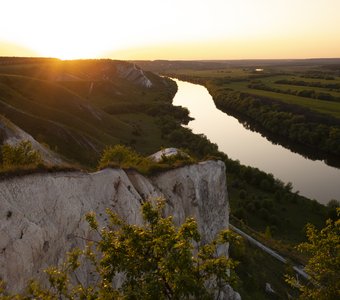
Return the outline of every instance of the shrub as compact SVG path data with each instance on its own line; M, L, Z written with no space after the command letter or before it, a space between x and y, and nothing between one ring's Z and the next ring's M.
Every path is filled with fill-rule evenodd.
M49 278L49 288L44 288L35 282L31 283L27 295L17 295L11 299L209 299L216 298L225 287L233 281L232 271L236 264L230 259L223 255L218 255L218 248L237 238L228 231L222 231L211 244L202 245L195 251L195 245L200 242L201 238L195 219L189 218L178 228L173 224L172 217L163 218L161 212L165 202L161 200L155 206L148 202L143 205L142 209L144 225L130 225L109 209L107 212L110 220L106 227L100 229L94 213L87 214L86 218L91 228L99 234L99 242L90 242L84 251L77 249L72 251L69 255L68 261L60 268L51 267L46 271ZM76 284L72 284L72 277L84 261L89 262L93 267L97 279L90 283L83 283L78 279ZM121 287L116 288L111 284L116 274L123 274ZM0 284L0 298L4 293Z
M170 156L162 156L162 160L160 162L156 162L152 160L147 157L143 157L132 149L123 145L116 145L108 147L104 150L103 154L100 160L98 168L100 169L108 167L133 168L137 170L141 173L147 175L153 174L158 172L167 170L191 164L197 162L190 156L181 151L178 154Z
M132 149L123 145L118 145L106 147L103 153L99 163L99 168L103 168L108 166L123 167L132 167L137 165L141 162L143 158L136 152Z
M20 166L37 165L42 163L42 158L40 153L36 150L34 150L30 141L21 141L17 146L13 146L6 144L2 146L1 153L2 163L4 167Z
M330 219L326 221L326 226L319 231L313 224L307 224L306 229L306 234L308 241L300 244L297 248L302 252L304 252L311 255L305 268L306 272L309 276L309 281L306 283L298 281L294 276L286 275L286 281L301 292L300 298L303 299L328 300L339 299L340 295L340 212L340 208L337 208L337 220L334 221Z

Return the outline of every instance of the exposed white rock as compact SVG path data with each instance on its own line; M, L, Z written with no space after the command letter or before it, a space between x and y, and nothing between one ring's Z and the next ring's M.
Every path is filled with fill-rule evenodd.
M267 282L265 285L265 289L266 293L273 294L275 294L276 293L271 286L271 284Z
M18 144L22 141L26 140L31 142L33 148L41 153L42 158L44 162L55 165L60 165L64 163L61 157L57 155L57 154L41 144L37 141L29 134L14 124L6 118L0 115L0 144L8 144L13 146Z
M138 68L135 64L126 63L122 63L117 66L117 71L118 75L122 78L124 78L130 81L148 88L152 87L152 83L147 77L144 73L142 69Z
M188 155L176 148L165 148L149 156L150 159L156 162L161 162L164 156L167 157L174 156L178 154Z
M41 270L52 264L58 264L63 260L66 252L76 246L84 247L84 239L90 236L89 226L84 219L84 215L90 211L95 211L101 224L105 223L105 208L111 208L127 221L133 224L141 224L142 220L140 212L141 204L144 200L163 195L167 199L165 211L166 215L173 215L175 223L180 224L189 216L195 217L198 222L204 241L211 241L220 230L228 227L228 203L226 185L225 167L222 162L209 161L172 170L150 178L145 177L134 171L126 171L119 169L106 169L92 174L77 172L46 174L37 174L0 181L0 277L6 281L10 290L19 292L25 285L27 280L32 277L41 278ZM225 295L224 299L239 299L237 294L230 289ZM84 269L80 275L85 280L89 280L89 274ZM227 249L223 247L220 251L227 254Z

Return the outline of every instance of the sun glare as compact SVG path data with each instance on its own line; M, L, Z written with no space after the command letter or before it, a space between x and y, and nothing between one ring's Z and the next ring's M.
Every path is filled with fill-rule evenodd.
M101 52L95 49L87 49L82 47L58 48L46 48L42 46L40 47L36 47L43 50L41 50L37 51L40 56L47 57L53 57L58 58L62 60L78 59L95 58L100 57Z
M42 56L57 57L63 59L101 57L108 53L121 53L121 58L136 54L136 58L141 56L137 49L142 49L144 58L152 59L165 58L171 52L169 59L194 58L215 59L220 58L224 59L241 57L246 58L254 58L270 54L270 57L282 58L307 56L340 56L340 25L338 15L340 8L340 1L330 0L319 1L315 0L289 0L283 1L261 0L244 0L236 1L214 0L209 1L193 0L166 0L162 1L150 0L141 1L131 0L99 0L95 2L91 0L62 0L56 1L36 0L32 1L12 0L2 3L3 14L0 19L0 42L7 41L32 50ZM306 39L313 35L314 45ZM289 41L298 41L298 46ZM0 46L0 56L4 52ZM196 45L203 45L199 49Z

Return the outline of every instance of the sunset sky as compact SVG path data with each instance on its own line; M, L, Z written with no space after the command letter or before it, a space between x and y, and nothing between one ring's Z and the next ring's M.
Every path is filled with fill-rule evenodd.
M56 57L64 59L106 57L121 59L224 59L340 57L340 0L124 0L8 0L1 0L0 35L0 56L41 56Z

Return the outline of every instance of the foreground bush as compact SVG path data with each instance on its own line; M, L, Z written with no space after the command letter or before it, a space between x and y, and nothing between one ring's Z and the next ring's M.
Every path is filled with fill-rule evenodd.
M225 286L233 282L233 277L230 273L235 265L234 262L222 255L218 256L218 248L228 242L232 236L229 231L223 231L212 243L196 248L201 239L195 220L191 218L187 219L179 228L175 227L171 217L163 218L161 212L165 201L159 201L155 206L148 202L143 205L142 210L143 218L145 223L141 226L128 224L110 210L106 210L110 220L105 228L100 229L94 214L88 214L86 218L92 229L98 233L99 237L98 242L89 242L85 250L75 250L70 254L66 263L60 268L50 267L46 272L49 279L49 288L42 288L38 283L32 282L25 295L5 296L4 290L0 291L0 298L5 299L216 299ZM90 284L81 283L74 274L85 260L91 264L98 280ZM119 273L122 279L122 284L118 287L112 286L112 281Z
M337 208L338 219L334 221L330 219L326 221L326 226L320 230L316 229L314 225L308 224L306 228L307 236L308 241L303 243L298 246L299 250L311 255L305 268L306 271L310 277L309 281L307 283L301 282L294 277L287 276L287 282L298 289L301 293L300 299L327 300L340 299L340 208Z

